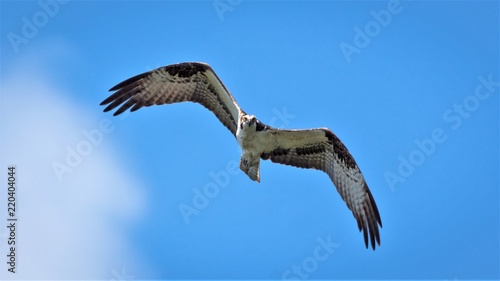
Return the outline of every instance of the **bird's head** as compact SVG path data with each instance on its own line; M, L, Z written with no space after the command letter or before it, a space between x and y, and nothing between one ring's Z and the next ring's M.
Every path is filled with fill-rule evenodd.
M242 120L241 125L242 129L244 127L249 127L254 126L257 120L257 118L253 115L243 115L241 120Z

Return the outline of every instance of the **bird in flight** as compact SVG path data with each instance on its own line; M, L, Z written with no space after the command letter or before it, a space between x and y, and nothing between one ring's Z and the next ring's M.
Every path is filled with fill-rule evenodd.
M239 168L255 181L260 182L260 160L270 160L275 163L323 171L330 177L341 197L352 212L357 222L359 230L363 232L365 245L368 249L369 242L373 250L380 242L380 235L378 226L383 227L376 203L358 166L345 146L329 128L297 130L277 129L260 122L256 117L243 111L217 75L208 64L196 62L186 62L166 66L134 76L118 84L110 89L113 93L100 104L106 106L104 113L117 108L113 115L118 115L130 108L132 112L146 106L188 102L199 103L214 113L219 120L235 137L242 150Z

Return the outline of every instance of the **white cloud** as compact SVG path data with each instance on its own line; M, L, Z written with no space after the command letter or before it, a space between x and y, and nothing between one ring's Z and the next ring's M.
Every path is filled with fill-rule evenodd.
M124 271L132 276L144 268L140 261L135 260L135 255L124 232L125 226L139 218L144 211L144 196L141 192L141 185L117 159L110 136L112 132L103 134L102 140L92 146L92 150L60 181L53 169L53 162L64 163L68 153L67 147L73 148L87 140L81 130L99 129L98 113L86 109L70 100L71 94L45 81L43 67L32 67L38 63L23 61L22 66L9 73L9 77L1 77L0 150L1 163L0 170L0 240L0 279L116 279L115 273ZM6 262L6 226L6 195L7 168L8 164L15 164L17 168L18 185L17 190L17 253L16 274L8 274Z

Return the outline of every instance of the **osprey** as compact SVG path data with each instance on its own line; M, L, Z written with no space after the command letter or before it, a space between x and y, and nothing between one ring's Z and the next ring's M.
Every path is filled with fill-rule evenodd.
M260 159L297 167L321 170L327 174L333 182L342 198L355 217L359 230L363 232L365 245L368 249L368 236L373 250L380 241L380 236L378 226L382 227L381 219L374 199L356 162L344 145L333 132L326 128L321 128L301 130L284 130L271 127L261 122L253 115L248 114L240 108L233 97L209 65L204 63L194 62L189 62L165 66L130 78L118 84L109 90L116 91L103 101L101 105L110 104L103 110L106 112L120 106L113 116L119 115L130 108L133 112L145 106L168 104L182 102L192 102L199 103L214 113L223 125L228 128L235 137L242 150L241 158L239 167L254 181L260 182Z

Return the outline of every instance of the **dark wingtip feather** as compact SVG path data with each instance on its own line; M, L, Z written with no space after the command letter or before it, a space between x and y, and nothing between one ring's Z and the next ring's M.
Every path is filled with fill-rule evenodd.
M366 228L366 226L364 226L362 230L363 230L364 241L365 243L366 248L368 248L368 232Z
M114 86L108 90L110 92L115 91L121 88L122 87L119 87L121 83L118 84Z
M100 104L102 106L103 106L109 103L113 100L110 95L109 97L103 100Z
M105 105L110 103L114 101L117 97L118 95L119 97L119 92L117 92L113 93L113 94L109 96L100 103L100 105Z
M108 112L115 108L116 107L112 104L108 105L103 111L104 112Z
M111 103L113 99L109 99L111 98L109 97L107 98L100 103L101 106L103 106L110 103L110 101Z
M126 108L120 107L118 110L113 113L113 116L116 116L122 113L126 110Z
M373 250L375 250L375 235L372 233L371 232L370 239L370 240Z
M122 88L127 85L131 84L136 81L146 76L155 71L157 71L157 69L150 71L136 75L121 82L109 89L109 91L116 91Z

